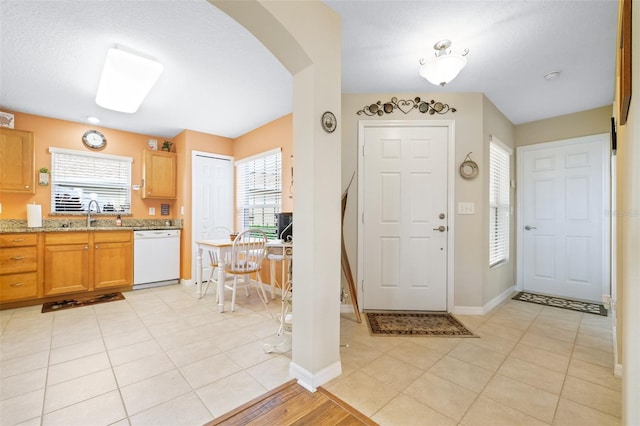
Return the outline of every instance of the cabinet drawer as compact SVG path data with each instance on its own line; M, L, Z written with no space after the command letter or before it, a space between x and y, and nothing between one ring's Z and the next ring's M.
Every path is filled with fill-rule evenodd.
M132 231L109 231L107 232L96 232L94 235L94 242L97 243L120 242L128 242L132 240Z
M50 233L45 235L45 245L54 245L77 244L88 244L89 240L89 233L85 232L64 232L60 233Z
M4 274L8 274L22 272L35 271L37 268L37 247L16 247L14 248L0 248L0 271Z
M33 298L37 297L37 272L33 272L29 273L0 275L0 301L4 302L25 299Z
M32 246L37 245L37 241L38 235L34 233L35 234L0 234L0 247L9 247Z

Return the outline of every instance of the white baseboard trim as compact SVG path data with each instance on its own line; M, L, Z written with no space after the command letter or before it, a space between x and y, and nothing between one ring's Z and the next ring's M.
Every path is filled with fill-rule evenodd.
M484 314L483 309L482 307L466 306L454 306L454 307L451 313L453 314L466 315L482 315Z
M340 311L341 315L343 313L349 314L350 313L354 313L353 305L347 304L341 304L340 307Z
M484 315L488 313L505 300L508 299L515 290L515 286L511 286L493 299L481 307L479 306L454 306L452 313L454 314L467 315Z
M317 388L342 374L341 366L341 362L337 361L334 363L314 374L301 367L292 361L290 362L289 373L292 377L296 378L298 383L306 389L312 392L315 392Z
M614 376L620 378L622 378L623 370L623 365L618 363L616 363L614 367Z
M513 294L515 290L515 286L511 286L504 291L486 304L484 305L483 309L485 314L492 310L501 303L507 299Z
M195 285L194 280L190 279L182 279L181 277L180 282L180 284L186 287L193 286Z

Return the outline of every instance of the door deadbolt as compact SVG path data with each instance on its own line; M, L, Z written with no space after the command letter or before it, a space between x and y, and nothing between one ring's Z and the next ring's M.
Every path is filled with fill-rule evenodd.
M440 232L445 232L446 228L446 227L441 225L437 228L434 228L432 229Z
M445 217L446 217L444 213L440 213L439 215L439 219L445 219Z

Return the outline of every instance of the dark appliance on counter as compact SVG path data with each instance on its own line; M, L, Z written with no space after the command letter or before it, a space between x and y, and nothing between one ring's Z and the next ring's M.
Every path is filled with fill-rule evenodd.
M283 212L281 213L276 213L277 225L277 238L289 243L293 238L293 212Z

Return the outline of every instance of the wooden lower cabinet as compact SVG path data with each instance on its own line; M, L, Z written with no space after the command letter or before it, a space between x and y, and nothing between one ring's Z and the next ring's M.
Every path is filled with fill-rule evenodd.
M44 260L44 295L49 296L58 294L82 292L132 285L133 280L132 251L132 231L111 231L97 232L70 232L52 233L45 235Z
M48 296L76 292L89 291L93 289L89 278L90 254L88 238L88 234L84 235L85 242L64 244L61 240L57 244L45 243L44 254L44 296Z
M39 297L38 274L38 235L34 234L2 234L0 237L0 302L11 302L32 299Z
M132 236L131 232L106 232L104 233L96 233L94 237L94 289L101 289L113 287L120 287L133 284L133 267Z
M29 272L31 273L13 274L4 274L0 275L0 302L7 302L23 300L36 298L38 296L37 273L35 272Z
M0 234L0 309L23 306L77 296L90 292L94 294L107 293L109 289L125 290L133 284L133 232L129 230L115 231L74 231L31 233Z

